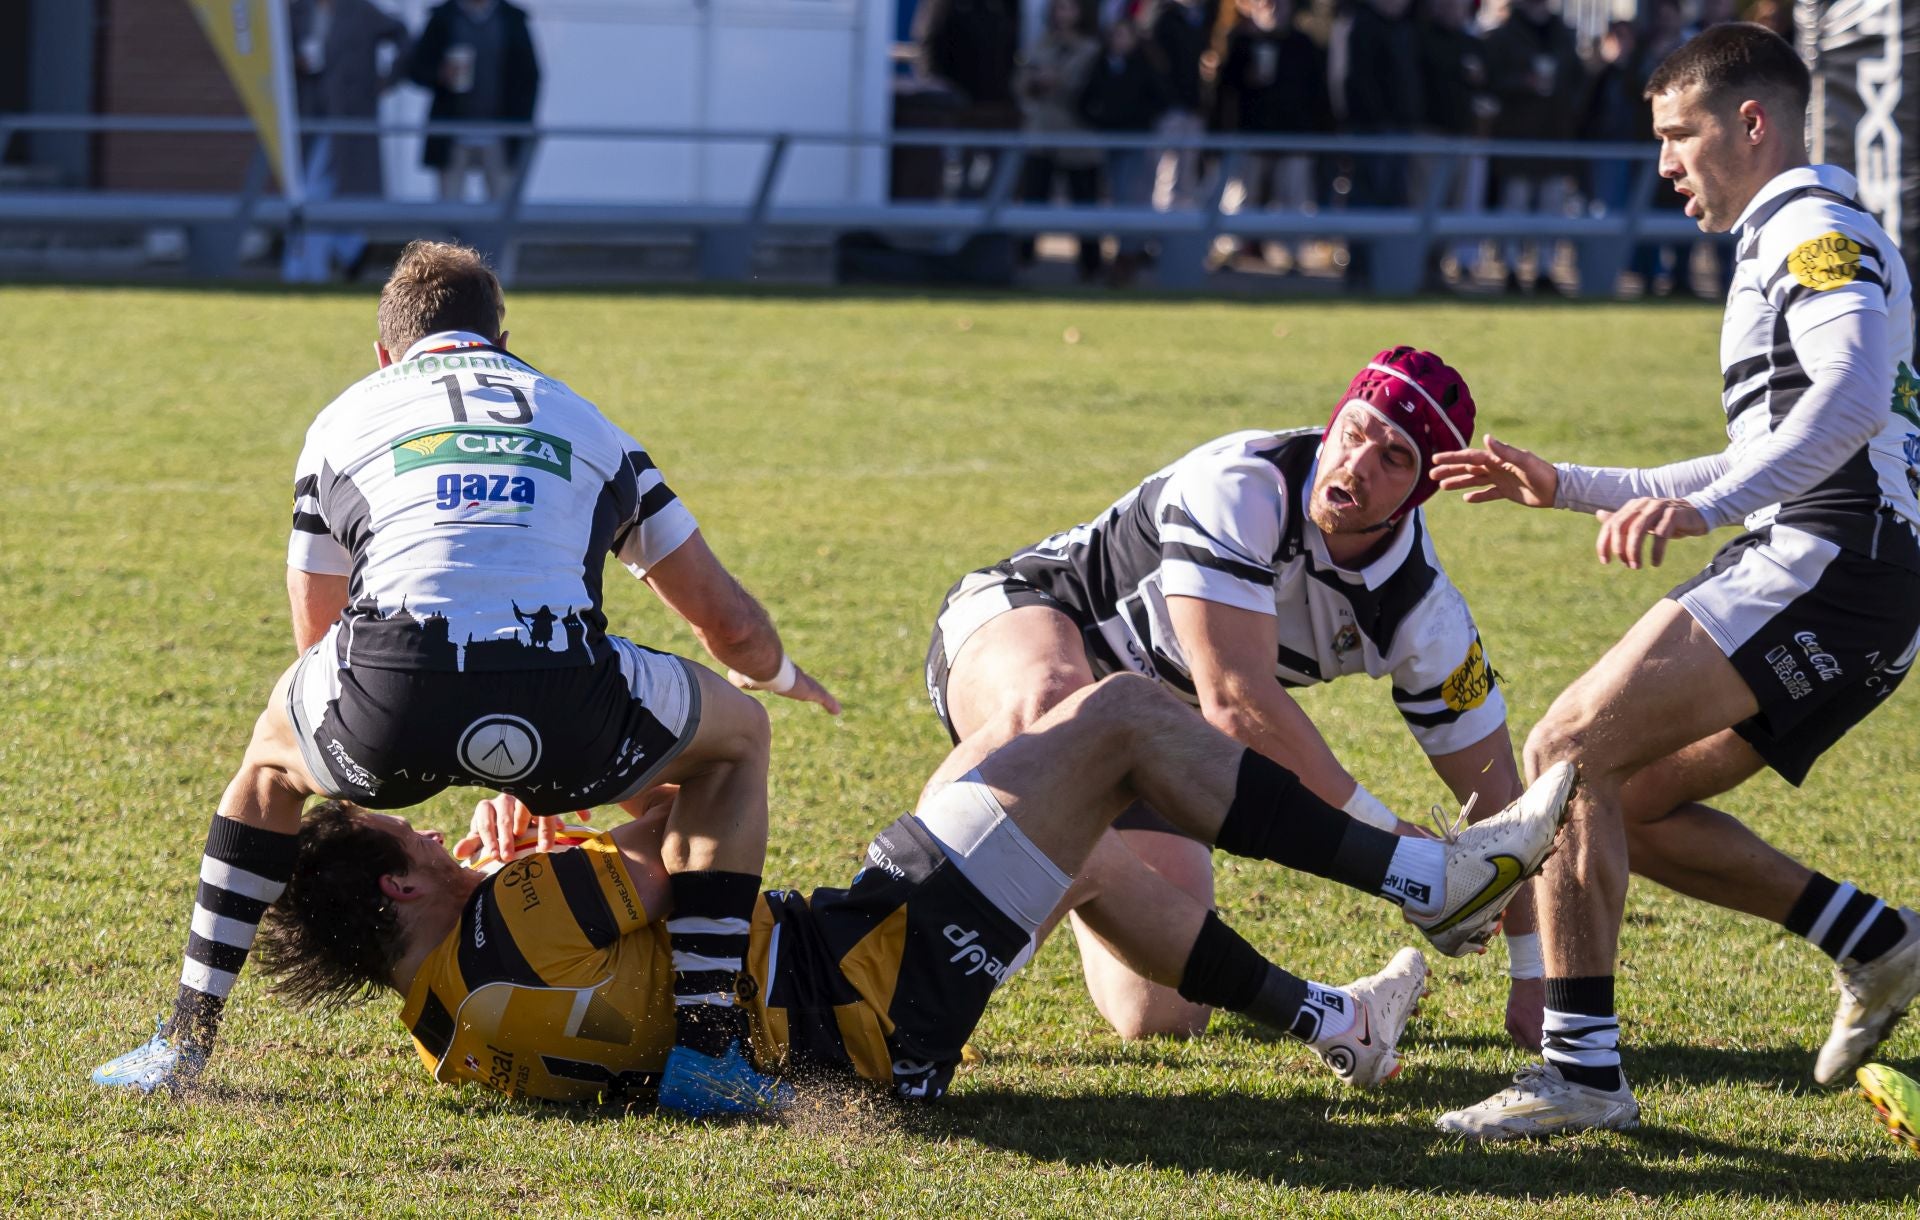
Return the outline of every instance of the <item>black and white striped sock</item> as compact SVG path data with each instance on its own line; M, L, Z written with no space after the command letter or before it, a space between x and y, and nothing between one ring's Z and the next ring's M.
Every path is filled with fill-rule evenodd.
M1782 926L1817 946L1836 961L1851 960L1860 963L1872 961L1898 944L1906 930L1897 910L1850 883L1837 883L1823 874L1815 873Z
M209 1050L216 1034L225 1001L250 950L264 911L285 891L297 858L297 835L265 831L216 814L208 832L174 1014L166 1032L172 1043Z
M1614 976L1547 978L1543 1033L1543 1055L1568 1081L1607 1091L1617 1090L1622 1084L1618 1046L1619 1026L1614 1010Z
M675 905L666 925L672 955L677 1044L709 1056L722 1057L730 1044L747 1040L749 1025L746 1011L736 1003L735 988L748 948L751 917L761 884L760 876L717 871L671 873L668 881Z

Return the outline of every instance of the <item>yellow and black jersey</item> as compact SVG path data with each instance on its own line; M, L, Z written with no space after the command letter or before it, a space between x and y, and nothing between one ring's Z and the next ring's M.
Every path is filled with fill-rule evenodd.
M487 879L473 894L453 931L421 964L400 1016L437 1081L473 1081L513 1095L568 1102L614 1099L653 1089L674 1035L670 953L664 928L652 921L635 891L617 846L603 834L571 850L522 856Z
M438 1081L471 1081L514 1095L568 1102L611 1100L652 1092L674 1038L671 955L665 930L639 902L617 847L604 833L570 851L523 856L480 884L448 938L423 961L401 1013L423 1060ZM754 1060L763 1070L850 1073L913 1098L940 1097L989 996L1027 947L1027 936L952 867L937 842L910 815L881 831L849 888L764 893L755 908L738 997L752 1015Z

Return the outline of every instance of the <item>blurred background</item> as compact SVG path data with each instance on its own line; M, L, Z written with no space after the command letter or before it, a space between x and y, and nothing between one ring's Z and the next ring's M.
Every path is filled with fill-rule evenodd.
M1721 296L1728 251L1696 233L1656 174L1644 80L1664 56L1710 23L1757 20L1795 41L1816 72L1812 152L1858 172L1863 199L1913 254L1920 187L1920 6L1882 0L1507 0L371 0L0 0L0 278L250 279L319 282L377 278L406 238L453 235L488 249L511 282L902 282L1057 288L1149 286L1220 293Z

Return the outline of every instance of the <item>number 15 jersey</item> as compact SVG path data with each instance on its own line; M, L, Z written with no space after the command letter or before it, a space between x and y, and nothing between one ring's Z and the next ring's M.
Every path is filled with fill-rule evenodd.
M300 571L349 576L349 601L337 634L340 664L405 670L494 671L589 665L607 653L601 586L604 557L611 552L638 577L690 537L697 524L641 447L583 397L476 334L446 331L421 340L394 363L357 383L322 411L310 428L296 471L289 565Z

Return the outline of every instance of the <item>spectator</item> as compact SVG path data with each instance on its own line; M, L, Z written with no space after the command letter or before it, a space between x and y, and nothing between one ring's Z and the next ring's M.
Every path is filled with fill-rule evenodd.
M1158 134L1179 140L1204 136L1202 62L1212 39L1212 14L1203 0L1161 0L1155 11L1150 30L1154 58L1165 79L1169 103L1156 124ZM1159 159L1153 194L1154 205L1161 210L1191 206L1197 193L1200 159L1198 148L1168 149Z
M1499 105L1491 133L1498 139L1564 141L1575 137L1578 107L1584 94L1584 69L1577 52L1574 31L1551 9L1551 0L1514 0L1509 17L1485 37L1490 87ZM1502 209L1516 213L1564 214L1570 196L1573 167L1565 162L1532 158L1512 158L1495 163ZM1510 291L1530 291L1535 280L1549 278L1552 252L1532 242L1527 252L1517 240L1506 243L1507 284ZM1520 261L1525 253L1532 254L1534 282L1523 279Z
M411 58L409 79L433 93L429 122L524 123L533 119L541 76L525 12L507 0L444 0L431 11ZM462 199L469 171L479 170L487 199L496 199L505 193L518 166L524 142L518 138L435 136L426 139L422 163L439 173L442 199Z
M405 60L409 40L405 24L367 0L293 0L289 10L289 31L294 53L298 114L304 119L371 119L377 116L380 96L398 80L398 70ZM379 197L385 194L378 136L324 133L303 138L302 163L308 200L320 201L336 197ZM282 271L287 282L325 282L339 269L350 279L357 275L368 245L358 232L312 228L288 235Z
M1215 125L1219 130L1247 134L1311 133L1331 130L1332 120L1324 51L1293 23L1293 0L1238 0L1239 19L1229 34L1216 76ZM1313 158L1310 154L1254 152L1245 156L1240 189L1247 205L1310 211L1314 206ZM1247 253L1261 258L1263 245L1256 240L1248 244Z
M1170 104L1167 85L1141 48L1137 29L1129 22L1119 22L1108 29L1101 52L1091 64L1079 100L1079 115L1093 130L1121 135L1149 133ZM1109 200L1116 207L1136 206L1147 199L1146 154L1141 148L1111 149L1106 154L1106 177ZM1118 245L1111 278L1116 285L1129 282L1138 268L1143 244L1137 239L1123 239Z
M1422 95L1419 131L1451 138L1485 137L1496 106L1489 92L1483 39L1469 26L1469 0L1431 0L1416 31ZM1461 212L1479 213L1484 208L1488 184L1488 165L1485 156L1453 158L1453 180L1443 202ZM1479 242L1461 242L1453 253L1465 276L1477 274ZM1437 250L1431 252L1426 285L1431 291L1445 287ZM1425 173L1438 172L1431 157L1415 162Z
M1022 116L1014 94L1014 74L1020 34L1017 0L925 0L916 15L914 33L920 73L955 93L961 105L952 125L963 129L1010 130L1018 127ZM959 193L971 198L986 192L997 159L991 150L975 147L961 153Z
M1054 0L1049 9L1049 26L1017 67L1015 83L1027 131L1082 134L1087 130L1076 107L1092 61L1100 51L1097 40L1082 31L1084 7L1082 0ZM1049 202L1057 181L1063 180L1068 199L1077 205L1097 203L1102 155L1097 149L1035 148L1029 151L1024 167L1022 198L1030 202ZM1079 240L1077 262L1083 280L1096 275L1102 262L1098 236L1082 236ZM1023 260L1031 262L1034 243L1029 238L1023 245Z
M1409 0L1360 0L1354 6L1347 35L1345 90L1346 125L1351 132L1362 135L1411 135L1418 120L1422 90L1414 29L1408 15ZM1408 158L1404 153L1355 155L1351 203L1356 208L1396 208L1408 204ZM1350 245L1348 275L1353 282L1363 282L1370 270L1372 252L1367 242Z
M1643 96L1645 78L1637 46L1637 31L1630 21L1615 21L1601 39L1599 60L1592 77L1579 129L1579 138L1599 142L1630 143L1642 148L1642 155L1631 161L1588 161L1590 195L1593 201L1609 213L1620 213L1629 206L1636 177L1644 169L1651 170L1644 149L1652 134L1651 104ZM1635 247L1631 268L1650 290L1659 268L1660 250L1656 244L1643 243Z

